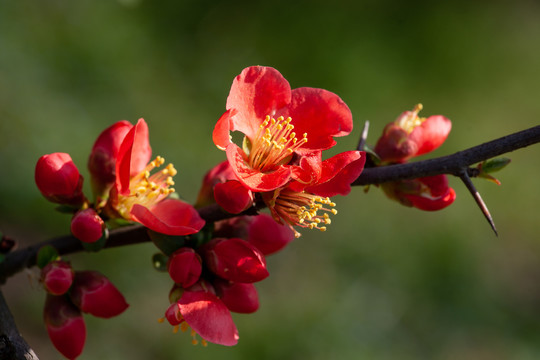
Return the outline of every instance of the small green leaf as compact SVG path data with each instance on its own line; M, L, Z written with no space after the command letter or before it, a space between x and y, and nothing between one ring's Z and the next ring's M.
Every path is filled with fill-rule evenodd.
M184 236L172 236L159 233L155 232L151 230L148 230L149 237L152 241L163 253L167 255L171 255L175 251L185 245L186 239Z
M115 218L108 221L107 222L107 226L111 229L119 228L120 227L132 225L134 224L132 221L126 220L122 218Z
M167 271L167 267L168 257L162 253L157 253L152 256L152 263L154 268L158 271L162 272L166 272Z
M487 160L481 163L480 167L479 168L482 172L486 173L490 173L498 171L502 169L506 166L511 162L511 159L502 157L503 158L498 158Z
M38 252L36 262L37 266L41 269L46 266L49 262L56 260L60 257L57 251L53 246L49 245L44 245L46 246L41 247L39 251Z
M2 263L5 259L5 255L0 253L0 263Z

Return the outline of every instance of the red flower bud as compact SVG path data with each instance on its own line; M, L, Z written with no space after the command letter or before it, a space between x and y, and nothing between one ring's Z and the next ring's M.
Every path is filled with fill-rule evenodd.
M71 224L71 231L74 236L78 239L84 242L88 243L92 243L98 241L102 237L105 226L104 222L94 209L88 208L89 209L82 210L76 213L72 219Z
M68 153L53 153L48 155L44 155L37 161L35 172L35 181L38 188L44 197L52 202L74 206L80 206L85 200L82 191L83 179Z
M116 162L120 146L126 135L133 126L129 121L122 120L105 129L99 136L93 146L88 162L88 166L91 176L92 185L96 196L103 196L114 183L116 178Z
M68 359L74 359L80 355L83 349L86 337L86 327L81 312L71 303L67 297L63 296L56 296L48 294L46 300L44 310L44 320L49 337L57 350Z
M97 317L108 318L118 315L124 311L129 306L126 302L124 297L116 287L103 275L96 271L79 271L75 273L75 277L72 289L70 292L70 296L74 304L83 312L92 314Z
M214 286L220 299L227 307L231 311L239 313L252 313L258 310L259 306L259 303L257 291L253 284L232 282L225 280L217 279L214 282Z
M237 238L229 239L215 239L211 241L203 247L203 257L210 270L222 278L236 282L249 283L260 281L267 277L269 274L266 268L266 264L264 256L258 249L244 240Z
M45 288L50 294L57 295L63 295L68 291L72 284L74 277L74 272L69 263L61 261L53 261L46 265L41 271L41 280Z
M295 238L293 231L288 226L277 223L270 215L265 214L261 214L254 217L248 228L248 242L253 245L265 255L275 253L283 248Z
M168 271L172 279L175 283L180 285L184 288L190 287L198 281L202 271L202 262L199 256L192 248L184 247L173 253L169 259L168 266Z

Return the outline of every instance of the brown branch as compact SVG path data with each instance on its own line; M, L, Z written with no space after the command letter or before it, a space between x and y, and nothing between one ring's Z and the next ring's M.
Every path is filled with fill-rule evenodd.
M6 303L2 292L0 290L0 359L27 360L38 360L37 356L20 334L16 326L13 318Z
M450 174L458 176L466 169L473 164L540 142L540 125L446 156L412 163L371 168L366 168L359 177L352 185L362 185L375 184L402 179L408 179L441 174ZM33 245L7 254L4 261L0 263L0 284L4 283L7 278L27 267L31 267L35 265L37 253L42 246L49 244L55 247L61 255L82 251L83 249L78 240L71 236L64 236ZM114 247L146 242L150 240L144 228L139 225L111 230L106 247ZM226 212L216 205L212 205L199 210L200 216L208 222L212 222L236 216ZM241 214L253 215L260 208L260 204Z

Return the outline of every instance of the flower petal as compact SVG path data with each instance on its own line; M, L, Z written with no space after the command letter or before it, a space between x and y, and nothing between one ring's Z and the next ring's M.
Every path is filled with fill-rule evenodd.
M310 193L326 197L331 197L337 195L347 195L351 190L351 183L356 180L363 170L366 159L365 152L355 151L346 151L323 161L322 166L321 176L316 185L306 187L305 190Z
M244 160L243 152L236 144L230 144L227 148L227 158L238 180L248 188L253 191L270 191L283 186L290 180L292 170L290 166L280 166L274 171L267 173L263 173L248 166Z
M275 69L270 67L257 66L253 66L244 69L234 80L227 100L226 109L234 109L238 112L232 118L230 131L240 131L246 135L252 140L264 119L268 115L272 116L277 110L283 107L290 102L291 96L291 89L287 80Z
M233 126L231 117L235 115L238 112L234 109L229 109L222 115L216 124L213 131L213 140L215 145L221 150L225 150L227 146L231 143L230 136L230 131Z
M419 126L414 129L410 135L410 139L418 144L418 149L415 156L418 156L432 151L442 145L451 130L451 121L447 118L441 115L435 115L429 117Z
M116 165L116 188L121 195L129 195L129 187L130 177L140 173L146 166L150 160L152 151L149 142L148 126L142 117L138 122L127 134L121 144L118 153L118 159Z
M312 150L325 150L337 144L332 137L339 137L348 135L352 130L353 124L351 111L339 96L329 91L322 89L304 87L292 90L292 96L290 104L285 108L277 112L277 116L291 117L295 132L300 135L306 133L308 141L296 152L302 152L303 149Z
M214 196L217 203L225 210L230 213L237 214L245 210L253 204L253 193L241 183L235 180L231 180L224 183L219 183L214 186Z
M231 346L236 345L239 338L237 329L234 323L230 312L223 302L218 299L216 295L207 292L201 291L194 292L190 291L185 291L178 302L179 309L182 316L189 326L204 339L210 342L227 346Z
M138 204L134 205L131 211L132 218L146 227L154 231L168 235L187 235L196 233L204 226L205 222L199 215L197 211L191 205L179 200L173 199L165 199L155 205L150 209Z

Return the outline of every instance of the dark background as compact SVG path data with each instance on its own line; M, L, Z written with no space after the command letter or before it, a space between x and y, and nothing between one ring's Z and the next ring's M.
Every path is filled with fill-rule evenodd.
M133 123L142 116L148 122L153 151L176 165L176 189L187 201L194 201L204 172L225 157L211 141L212 128L223 111L232 79L250 64L276 67L294 87L308 86L324 88L339 94L352 110L356 128L349 137L338 139L337 152L355 148L364 120L372 122L368 142L374 144L385 124L420 101L425 105L421 115L444 114L453 121L453 129L446 143L432 156L448 154L540 123L540 5L534 1L441 1L437 2L383 1L165 1L131 0L58 1L0 0L0 228L26 245L69 232L69 218L53 211L54 205L43 199L34 184L34 164L43 153L69 152L85 177L87 156L95 139L104 128L123 118ZM536 359L540 357L540 230L538 186L540 147L536 146L509 154L514 162L499 175L502 187L480 179L475 181L493 213L500 235L496 238L458 178L449 179L459 196L452 206L435 214L408 209L386 199L375 186L366 194L358 187L346 198L336 197L339 211L327 233L307 232L284 251L268 259L271 276L259 285L261 309L253 315L234 315L241 337L237 347L193 347L187 334L172 334L168 325L156 323L166 309L170 278L152 269L150 259L156 248L149 244L69 257L76 269L100 269L123 291L131 306L122 316L107 321L87 316L88 340L81 359L510 359ZM11 278L3 289L21 331L43 360L61 358L49 342L41 319L44 296L34 269Z

